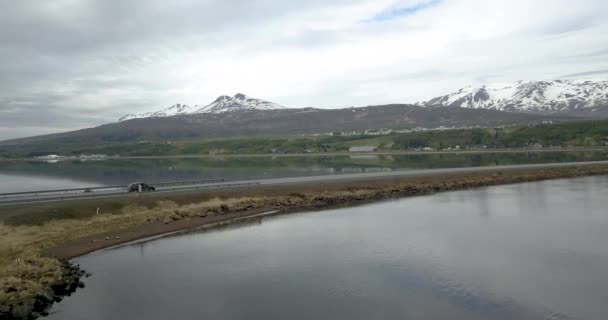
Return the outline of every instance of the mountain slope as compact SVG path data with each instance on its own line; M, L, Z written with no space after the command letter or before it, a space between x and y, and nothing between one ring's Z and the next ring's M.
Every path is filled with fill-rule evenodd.
M140 118L149 118L162 117L166 117L184 114L188 114L197 109L199 106L193 106L193 107L183 104L175 104L175 105L153 112L142 113L138 114L128 114L120 118L118 121L119 122Z
M74 143L156 141L226 137L314 134L342 131L358 131L370 129L408 129L420 127L435 128L441 126L451 127L474 126L493 126L536 123L547 120L567 120L567 118L486 110L478 110L462 108L424 107L412 105L393 104L358 108L330 109L316 109L312 108L267 110L250 109L218 113L203 113L173 116L136 119L71 132L4 141L0 145L40 143L55 143L59 144Z
M511 84L463 88L456 92L446 95L437 97L418 105L425 106L458 107L476 109L486 109L513 112L522 112L546 114L555 114L579 116L608 116L608 81L568 80L557 80L553 81L519 81Z

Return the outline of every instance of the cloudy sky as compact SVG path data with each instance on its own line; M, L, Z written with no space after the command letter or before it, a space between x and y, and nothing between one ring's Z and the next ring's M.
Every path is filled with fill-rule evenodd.
M281 0L19 0L0 2L0 140L87 127L110 122L127 113L149 111L177 103L205 105L220 95L241 92L292 107L338 107L425 100L467 85L562 78L608 78L608 1L603 0Z

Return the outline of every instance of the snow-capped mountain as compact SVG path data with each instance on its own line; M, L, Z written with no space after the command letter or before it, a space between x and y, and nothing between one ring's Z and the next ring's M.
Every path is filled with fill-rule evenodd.
M192 114L204 114L208 113L215 114L245 110L268 110L287 109L285 107L275 103L259 99L252 98L240 93L238 93L232 97L228 96L221 96L209 105L202 107L198 105L192 106L182 104L178 104L157 111L137 114L128 114L120 118L118 122L139 118L156 118Z
M459 107L473 109L487 109L512 112L523 112L549 115L585 117L608 117L608 81L574 80L555 80L551 81L520 81L509 84L474 87L466 87L447 95L437 97L425 102L415 104L423 106ZM219 114L247 110L281 110L287 108L276 103L249 97L241 93L231 96L221 96L207 106L191 106L179 104L153 112L126 115L119 119L119 122L137 118L156 118L180 115L190 115Z
M196 113L213 113L213 114L243 110L268 110L285 109L285 107L275 103L259 99L252 98L240 93L238 93L232 97L228 96L220 96L215 101L210 104L193 112Z
M424 106L435 106L458 107L477 109L489 109L505 111L552 114L591 115L595 113L608 113L608 81L572 80L556 80L552 81L519 81L511 84L474 87L465 87L456 92L435 98L418 104Z
M142 113L138 114L128 114L120 118L118 122L139 118L151 118L166 117L184 114L188 114L195 110L199 108L199 106L190 106L183 104L175 104L175 105L153 112Z

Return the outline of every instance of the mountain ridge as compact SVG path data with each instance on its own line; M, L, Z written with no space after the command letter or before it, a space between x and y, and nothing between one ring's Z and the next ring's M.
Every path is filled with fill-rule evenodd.
M434 106L497 110L499 111L533 113L549 115L558 115L591 117L595 115L608 116L608 81L602 80L598 81L580 79L576 80L528 81L521 80L513 83L463 87L458 91L413 104L425 107ZM202 114L215 114L245 110L277 110L290 109L282 105L262 99L252 98L242 93L238 93L233 96L222 95L206 106L177 104L155 111L136 114L128 114L120 118L118 122L143 118L159 118L183 115Z
M272 110L287 109L284 106L264 100L250 97L241 93L237 93L232 97L224 95L219 97L212 103L193 112L194 114L207 113L216 113L232 112L242 110Z
M120 118L117 122L121 122L134 119L149 118L160 118L180 115L199 114L215 114L227 112L233 112L243 110L272 110L287 109L284 106L264 100L250 97L242 93L238 93L233 96L222 95L215 99L212 103L202 107L198 105L191 106L183 104L176 104L172 106L155 111L136 114L128 114Z
M554 80L550 81L520 81L503 85L484 85L477 87L468 86L449 94L436 97L424 102L417 103L417 105L424 106L459 107L474 109L486 109L511 112L589 116L595 113L604 115L608 115L608 81L576 80Z
M178 103L166 108L161 109L153 112L148 112L136 114L129 114L125 115L118 120L118 122L126 121L128 120L140 118L162 117L166 117L173 116L183 114L188 114L199 106L193 106L193 107L183 104Z

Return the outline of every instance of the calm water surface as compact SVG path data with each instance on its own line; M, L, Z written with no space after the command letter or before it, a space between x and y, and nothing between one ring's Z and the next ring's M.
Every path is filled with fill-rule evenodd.
M116 185L124 185L135 181L158 182L209 179L225 179L229 181L338 174L350 173L480 166L578 161L608 160L608 151L598 152L558 152L498 154L447 154L415 155L364 155L317 157L262 157L224 158L220 157L189 159L133 159L94 161L83 161L73 160L51 163L40 161L0 161L0 193L55 189Z
M176 236L99 252L76 259L94 276L86 279L86 287L52 308L52 319L400 319L608 319L608 176L603 176L493 187L410 198L361 206L263 219L256 223L214 231Z

